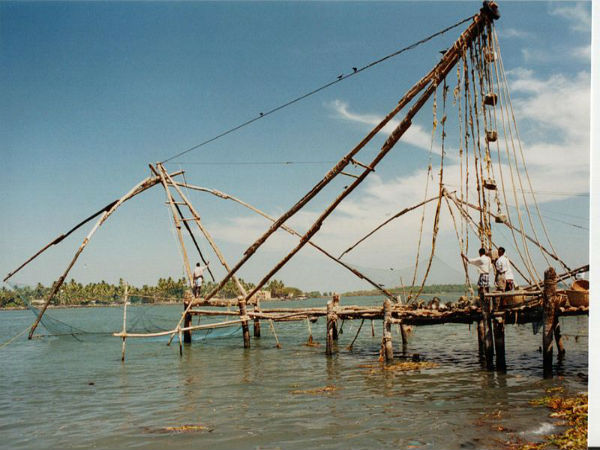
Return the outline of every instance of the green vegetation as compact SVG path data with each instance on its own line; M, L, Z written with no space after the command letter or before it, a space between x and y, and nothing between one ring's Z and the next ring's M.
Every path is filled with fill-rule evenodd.
M433 285L426 285L421 293L426 294L435 294L458 293L463 294L468 288L463 284L435 284ZM343 293L341 295L345 297L352 296L370 296L379 295L380 291L374 289L372 290L362 290ZM398 295L409 291L411 287L400 288L402 287L395 287L388 290L393 294ZM412 291L418 291L419 287L415 287Z
M121 302L124 294L125 282L121 278L117 286L104 281L84 285L72 279L63 285L50 304L68 306L72 305L109 304ZM129 286L128 293L131 303L150 303L170 301L177 301L183 298L184 293L188 288L186 278L175 279L169 278L160 278L155 286L144 285L141 287ZM0 308L19 307L25 306L23 299L32 302L43 300L49 295L51 288L38 283L35 287L19 287L12 290L2 287L0 291ZM271 292L272 298L295 298L304 294L300 289L286 286L279 280L273 280L263 289ZM239 294L233 281L229 280L219 294L219 298L235 298ZM204 284L199 295L203 296L216 287L216 283L209 281ZM256 286L241 279L241 283L248 292Z

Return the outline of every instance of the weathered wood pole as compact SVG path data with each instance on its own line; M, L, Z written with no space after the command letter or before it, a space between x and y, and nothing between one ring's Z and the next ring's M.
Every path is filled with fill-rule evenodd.
M255 316L253 323L253 334L255 338L260 338L261 336L261 332L260 321L257 316L256 318ZM256 302L254 306L254 312L260 312L260 301L257 294L256 298Z
M506 372L505 342L504 321L505 323L504 317L498 317L493 320L494 341L496 356L496 370L502 372Z
M481 358L485 358L484 336L485 336L484 324L483 320L479 320L478 319L477 324L478 347L479 354Z
M180 358L183 354L183 349L182 334L181 327L178 327L177 333L178 332L179 350Z
M555 321L554 335L557 347L558 355L560 357L564 356L566 352L563 342L561 332L559 319L558 321L558 314L556 314Z
M326 336L326 355L333 355L333 340L334 342L333 333L333 329L335 321L335 314L333 308L333 301L327 302L327 326L326 331L327 329Z
M480 289L480 301L482 306L482 310L484 331L484 350L486 366L488 370L492 370L494 362L493 360L494 356L493 335L491 320L491 300L489 297L485 297L485 293L484 289Z
M127 321L126 318L127 312L128 290L128 285L129 284L125 283L123 299L124 306L123 315L123 334L124 334L122 338L122 356L121 361L125 361L126 335L125 337L126 329L126 325Z
M408 335L405 326L402 324L400 324L400 328L402 340L402 352L404 355L407 351L408 341Z
M386 363L393 361L393 348L391 328L391 303L390 299L386 298L383 304L384 315L383 320L383 331L382 348L382 352L385 356Z
M335 293L334 292L332 301L333 305L333 310L337 315L337 311L340 303L340 298L339 294ZM337 324L337 319L332 323L332 327L333 341L337 341L339 336Z
M238 298L238 302L240 313L240 317L242 321L243 338L244 342L244 348L250 348L250 338L247 313L246 302L244 296L240 295Z
M543 372L545 378L552 377L553 349L553 342L555 330L556 318L556 273L553 267L549 267L544 273L543 302Z
M183 305L184 307L184 311L189 311L188 310L189 303L194 299L189 295L189 291L184 292L184 301ZM192 335L191 330L185 330L183 334L183 339L185 343L191 344L192 340ZM190 313L186 312L184 319L184 328L190 327L192 323L192 317Z

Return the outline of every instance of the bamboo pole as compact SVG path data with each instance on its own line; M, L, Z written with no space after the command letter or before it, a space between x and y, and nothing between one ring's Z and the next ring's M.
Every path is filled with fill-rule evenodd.
M152 333L113 333L113 336L117 337L121 337L125 336L128 338L146 338L166 336L176 334L180 329L183 333L188 330L191 331L207 329L212 329L228 327L238 324L242 322L241 318L240 320L225 321L223 322L192 326L183 328Z
M126 334L127 322L127 313L128 291L128 285L126 282L124 288L123 302L124 306L123 311L123 333ZM122 354L121 361L124 362L125 360L126 338L125 334L122 339Z
M415 205L404 209L399 212L376 227L356 242L343 252L342 252L338 258L341 259L344 255L348 253L380 229L392 221L411 211L439 198L441 196L437 194L437 196L430 198Z
M231 200L251 210L272 222L276 222L276 219L257 208L229 194L213 189L192 185L185 183L176 183L181 187L208 193L223 199ZM360 279L364 280L388 297L393 299L394 295L386 289L365 275L355 268L350 266L333 255L312 241L309 241L308 244L332 260L348 270ZM280 228L290 234L301 238L303 236L292 228L284 224L282 224Z
M260 281L257 286L246 298L252 297L291 257L301 249L320 228L325 218L336 208L338 204L358 186L397 142L412 124L412 119L430 97L437 87L438 83L450 72L462 54L464 47L483 31L486 24L497 18L495 11L496 5L492 2L481 10L453 46L446 51L436 66L422 79L410 89L400 101L396 108L385 117L372 131L367 137L345 156L307 194L285 213L260 237L245 251L243 257L213 290L208 294L207 298L214 296L239 269L276 230L315 196L337 175L352 161L354 156L406 105L420 92L425 89L424 93L417 99L404 118L390 135L377 155L359 177L351 183L323 213L301 239L300 244L293 250Z
M542 347L543 351L543 370L545 378L552 377L553 351L554 326L556 322L556 273L553 267L549 267L544 273L543 316L543 343Z
M229 273L230 269L221 251L206 228L202 224L199 213L197 211L174 180L167 173L165 168L161 164L157 164L170 183L176 190L192 214L195 222L207 240L223 266ZM246 296L246 291L237 277L232 277L235 284L241 294ZM211 296L206 296L205 300L211 299Z
M54 284L39 313L29 332L28 339L31 339L38 325L50 302L54 297L64 282L68 274L96 231L116 210L116 209L126 201L152 187L160 182L160 177L149 177L139 183L135 186L127 193L111 206L100 218L85 238L74 256L64 272Z
M277 348L281 348L281 346L277 336L273 322L273 320L269 320L270 328L276 341L276 346Z
M364 317L361 321L361 323L354 338L350 344L347 348L347 350L352 351L353 347L354 344L359 335L365 320Z
M174 200L166 180L164 169L158 172L167 197L173 218L178 238L182 253L184 265L188 279L190 288L193 289L193 284L194 282L189 260L184 242L181 228L181 224Z
M213 282L216 280L206 260L203 255L196 239L189 225L177 203L173 202L173 204L177 211L179 216L195 246L202 261L211 277Z
M162 173L166 177L168 181L176 190L181 198L185 203L189 210L192 214L195 222L209 243L209 244L215 253L217 257L225 269L230 273L230 269L224 257L216 243L208 231L203 225L201 221L200 216L196 210L177 184L168 174L160 162L157 166ZM236 276L232 277L236 286L241 294L246 297L246 301L252 296L246 296L246 291ZM180 318L177 326L179 327L184 319L185 315L191 307L192 303L191 302ZM205 296L205 301L209 300L212 296ZM173 336L169 342L169 345L172 340Z

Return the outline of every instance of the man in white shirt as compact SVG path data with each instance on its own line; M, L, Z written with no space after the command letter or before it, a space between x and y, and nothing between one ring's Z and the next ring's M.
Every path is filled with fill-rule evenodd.
M498 247L498 254L499 256L495 263L496 271L496 284L497 288L501 291L507 291L514 290L514 277L509 259L505 255L505 249L502 247Z
M480 293L483 292L489 292L489 276L492 270L492 263L490 257L486 255L486 251L484 248L480 248L479 253L479 258L469 259L466 255L462 254L461 255L465 261L477 267L479 275L478 285Z
M206 266L201 266L199 262L198 262L193 272L193 291L194 297L198 297L204 280L203 272L208 266L210 262L208 262Z

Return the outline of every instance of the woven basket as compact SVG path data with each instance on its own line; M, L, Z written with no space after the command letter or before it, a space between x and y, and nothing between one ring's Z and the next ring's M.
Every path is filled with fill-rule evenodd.
M567 297L568 297L568 301L570 305L576 307L585 306L589 306L589 291L575 290L571 289L566 291Z
M589 281L584 279L580 279L572 283L572 287L571 288L572 290L581 291L589 291Z
M501 302L501 306L507 308L515 307L521 305L525 300L525 296L521 295L516 296L508 297L503 297Z

